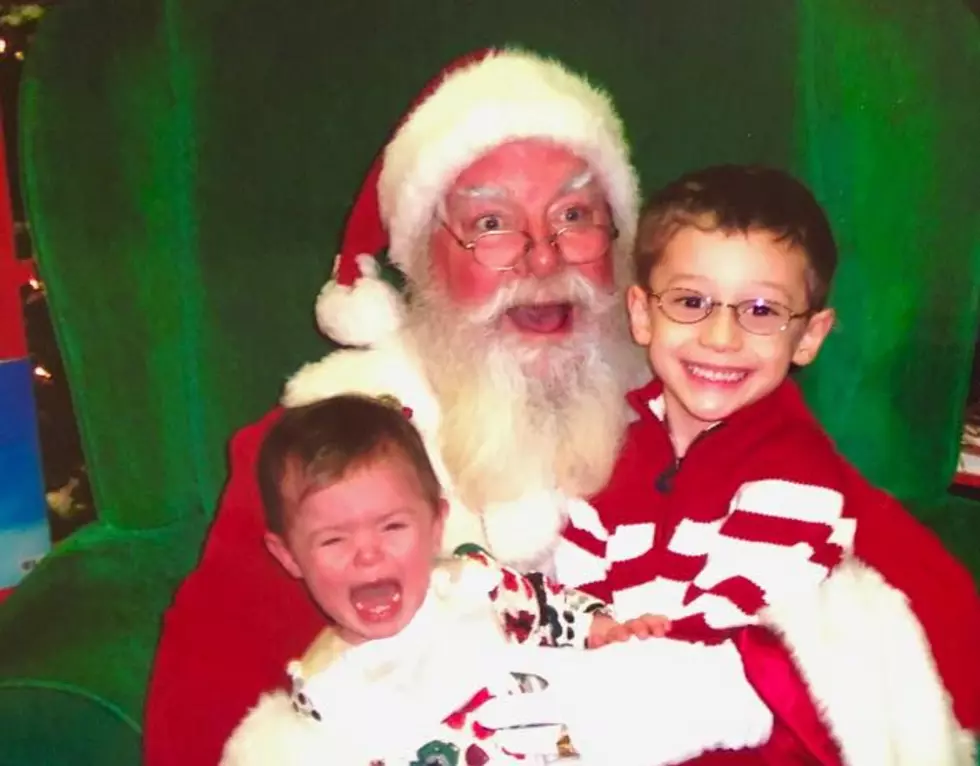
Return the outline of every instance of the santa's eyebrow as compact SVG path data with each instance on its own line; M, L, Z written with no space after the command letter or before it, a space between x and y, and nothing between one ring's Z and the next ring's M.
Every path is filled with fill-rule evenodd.
M458 196L470 199L477 199L510 200L510 194L507 189L492 185L478 185L480 186L464 187L453 190L450 194L440 199L437 208L437 214L444 218L447 212L446 201L450 196ZM596 181L595 174L590 168L586 168L571 177L563 183L554 196L556 200L561 197L584 189Z
M488 185L482 186L466 187L455 190L451 194L479 199L488 198L505 198L509 196L508 192L504 188Z
M510 198L510 193L506 189L491 185L482 185L454 190L452 194L477 199L493 199ZM556 196L562 195L581 190L595 181L595 174L589 167L565 181L559 189Z
M578 191L593 183L596 179L594 173L591 169L587 168L567 180L558 191L558 196Z
M447 200L453 196L476 200L484 199L505 200L509 198L509 194L506 189L500 187L489 185L480 185L482 186L465 187L454 190L448 194L439 198L436 208L436 214L441 218L445 218L448 212L447 207Z

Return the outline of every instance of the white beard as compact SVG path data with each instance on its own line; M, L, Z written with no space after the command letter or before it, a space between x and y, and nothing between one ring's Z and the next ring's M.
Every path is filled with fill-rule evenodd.
M462 503L476 512L490 504L514 501L536 491L560 490L570 497L587 497L602 488L609 478L627 423L626 391L638 382L642 359L630 342L619 290L602 293L576 272L566 272L543 282L529 279L506 285L483 306L463 312L430 284L413 294L406 322L407 338L416 345L441 405L442 419L439 437L442 458ZM511 306L534 301L569 301L576 306L573 334L561 339L535 342L497 329L500 316Z

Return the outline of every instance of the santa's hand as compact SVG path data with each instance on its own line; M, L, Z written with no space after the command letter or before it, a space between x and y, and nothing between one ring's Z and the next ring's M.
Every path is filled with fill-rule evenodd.
M634 640L588 651L522 646L505 647L506 657L501 658L514 672L537 676L549 683L545 691L491 699L477 711L476 718L483 726L498 730L496 735L507 749L541 756L556 752L548 737L538 737L539 747L534 751L518 749L527 742L527 727L538 729L564 724L584 762L622 766L648 766L678 762L717 747L736 749L765 742L771 731L772 717L745 679L738 653L730 643L714 646L685 643L668 639L655 641Z

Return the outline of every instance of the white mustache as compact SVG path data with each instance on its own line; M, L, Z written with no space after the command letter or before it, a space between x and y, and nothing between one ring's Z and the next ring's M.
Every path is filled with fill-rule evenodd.
M467 312L466 319L473 325L488 325L499 319L510 309L521 306L567 303L584 308L597 315L602 315L618 303L618 295L613 291L601 290L592 282L579 273L567 271L545 280L526 278L503 285L482 305Z

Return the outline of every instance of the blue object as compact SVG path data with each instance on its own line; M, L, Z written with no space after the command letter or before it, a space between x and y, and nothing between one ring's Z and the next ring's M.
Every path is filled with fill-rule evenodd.
M0 589L12 587L50 550L50 535L47 517L35 406L32 387L32 362L28 359L0 361Z

